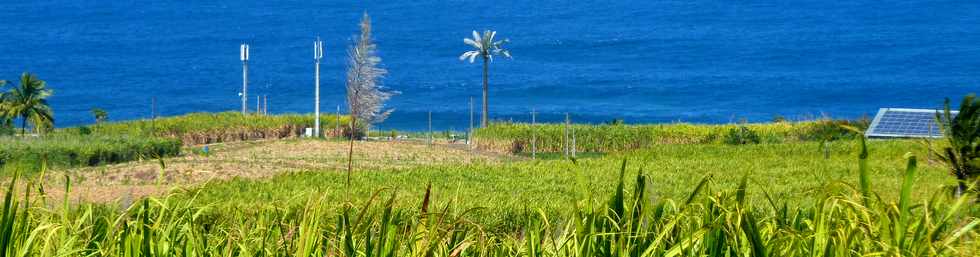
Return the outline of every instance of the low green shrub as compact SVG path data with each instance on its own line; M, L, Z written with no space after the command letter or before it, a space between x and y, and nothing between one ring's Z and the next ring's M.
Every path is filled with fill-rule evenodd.
M756 144L760 143L760 138L758 134L750 129L744 126L738 126L740 127L730 128L729 131L725 135L723 142L727 144L733 145Z

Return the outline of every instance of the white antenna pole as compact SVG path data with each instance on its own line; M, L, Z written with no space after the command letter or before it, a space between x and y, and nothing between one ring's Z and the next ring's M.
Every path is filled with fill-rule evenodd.
M249 58L249 45L243 42L240 46L240 58L242 62L243 66L243 86L241 99L242 101L242 115L247 114L247 102L248 72L248 67L247 62Z
M322 42L318 36L314 44L314 49L315 71L315 120L314 133L318 138L320 135L320 127L321 123L320 118L320 86L319 73L320 61L323 55Z

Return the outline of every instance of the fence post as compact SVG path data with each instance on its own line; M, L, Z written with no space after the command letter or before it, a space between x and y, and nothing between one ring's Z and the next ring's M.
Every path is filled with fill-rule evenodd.
M433 141L432 122L432 113L430 110L428 113L428 145L431 146L432 146Z
M340 105L337 105L336 109L336 113L335 117L336 121L335 126L335 137L340 137L341 135L340 129L339 127L341 122L340 117Z

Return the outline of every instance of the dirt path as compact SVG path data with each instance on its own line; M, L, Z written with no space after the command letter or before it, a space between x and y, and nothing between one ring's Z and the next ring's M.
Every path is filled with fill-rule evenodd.
M81 168L49 172L45 185L48 196L54 199L62 199L64 195L64 173L72 177L71 201L111 202L116 201L128 201L149 195L158 195L173 190L196 186L206 182L226 180L234 178L263 179L285 172L310 170L329 172L346 170L348 141L294 140L241 142L209 146L210 154L206 156L201 154L187 153L183 156L164 159L163 164L158 160L146 160L107 166ZM385 142L359 141L355 143L354 164L357 169L396 168L454 163L495 162L514 160L514 157L471 151L467 148L442 143L431 145L415 142Z

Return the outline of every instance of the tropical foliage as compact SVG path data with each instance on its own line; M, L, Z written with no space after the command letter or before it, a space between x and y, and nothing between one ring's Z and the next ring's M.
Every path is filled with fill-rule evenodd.
M0 115L9 118L18 116L21 120L21 127L22 133L26 133L27 129L27 124L30 123L35 132L44 132L54 127L54 119L53 112L47 103L47 99L53 92L46 87L46 82L37 78L35 74L24 72L20 79L20 85L11 89L0 96Z
M951 112L950 99L946 98L943 113L937 113L936 118L948 144L940 150L936 150L932 153L949 166L951 172L958 180L957 194L962 193L970 187L975 187L980 176L980 100L972 94L965 97L960 105L959 113L955 115Z
M483 92L482 99L483 103L482 108L481 127L488 127L488 87L489 65L494 56L503 56L511 59L510 52L502 47L510 40L507 39L496 41L496 31L486 30L482 36L474 30L472 33L473 38L464 38L464 43L473 47L473 50L465 52L460 56L460 60L468 60L472 64L478 56L483 62Z

